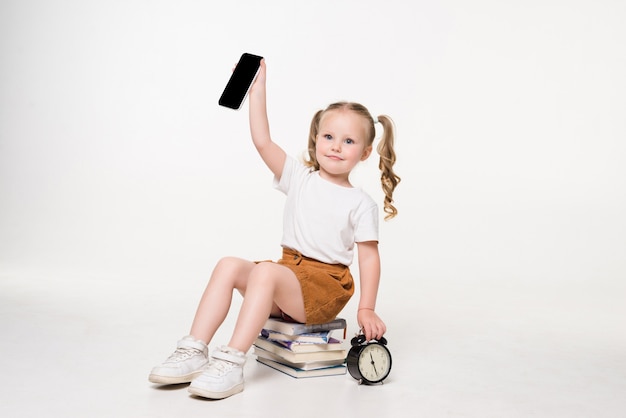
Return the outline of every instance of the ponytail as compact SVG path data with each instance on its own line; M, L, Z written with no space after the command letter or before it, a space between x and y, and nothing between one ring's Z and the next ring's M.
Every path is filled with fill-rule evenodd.
M315 171L319 170L319 163L316 157L316 142L317 136L319 132L319 124L321 117L324 112L323 110L318 110L315 114L311 122L310 127L307 150L308 154L308 158L305 158L304 164L308 167Z
M379 167L381 171L381 182L383 191L385 195L384 202L384 212L386 213L385 220L388 220L396 216L398 212L396 208L393 204L393 193L401 179L392 169L396 161L396 154L394 148L394 141L395 135L393 122L387 115L379 115L378 120L383 127L383 134L376 151L380 154Z

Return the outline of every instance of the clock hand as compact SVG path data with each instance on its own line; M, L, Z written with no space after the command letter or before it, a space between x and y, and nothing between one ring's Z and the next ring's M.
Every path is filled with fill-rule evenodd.
M376 374L378 374L377 370L376 369L375 362L371 353L370 351L371 364L373 367Z

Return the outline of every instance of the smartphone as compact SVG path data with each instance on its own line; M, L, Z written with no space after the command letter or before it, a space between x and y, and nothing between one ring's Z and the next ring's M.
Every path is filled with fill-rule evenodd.
M260 66L260 62L263 57L247 53L243 53L232 74L219 100L219 105L233 109L238 110L245 100L250 88L258 73Z

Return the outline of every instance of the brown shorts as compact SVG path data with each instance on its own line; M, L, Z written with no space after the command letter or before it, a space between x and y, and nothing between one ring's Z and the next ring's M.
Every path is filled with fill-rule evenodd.
M339 313L345 306L354 293L354 282L349 268L341 264L327 264L305 256L294 250L283 248L283 256L276 264L284 265L292 270L300 282L304 304L307 324L318 324L328 322L336 318Z

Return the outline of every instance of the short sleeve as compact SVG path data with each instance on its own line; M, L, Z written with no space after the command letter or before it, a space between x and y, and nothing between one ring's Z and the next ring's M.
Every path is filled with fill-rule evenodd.
M281 176L280 178L274 177L273 182L274 188L280 191L285 194L287 194L292 180L295 169L295 164L297 163L295 159L287 155L286 157Z
M378 241L379 239L379 226L378 207L374 201L370 201L365 210L358 216L356 225L355 226L354 238L355 242Z

